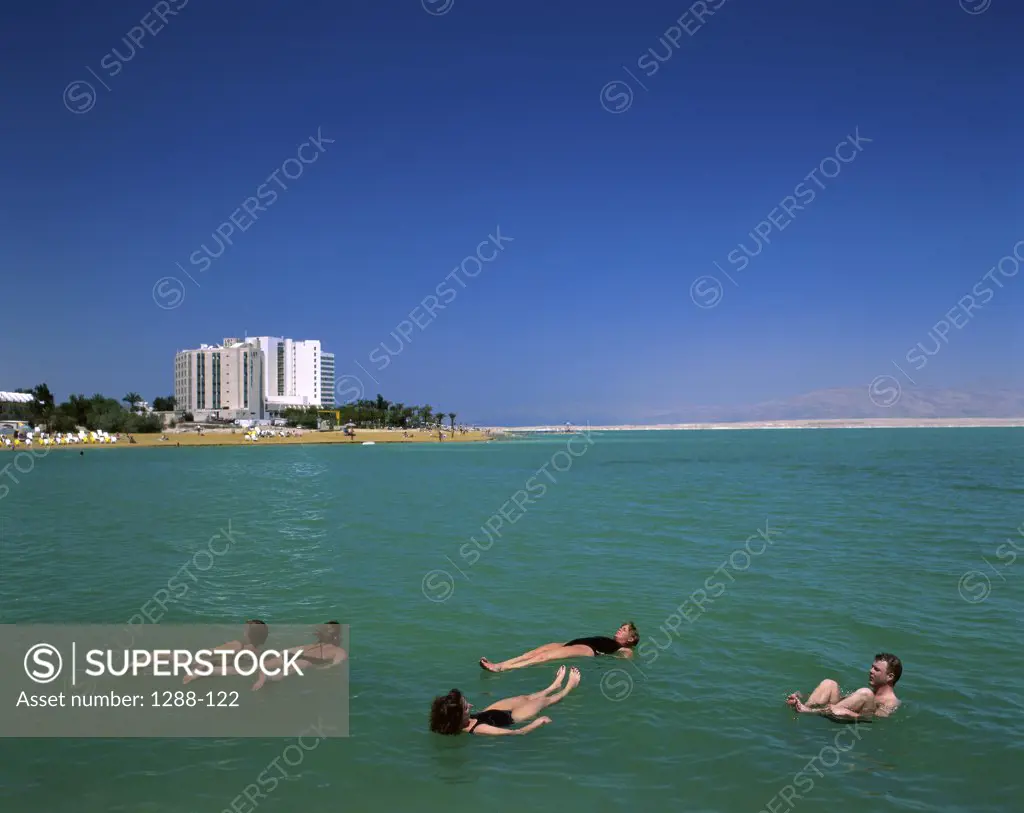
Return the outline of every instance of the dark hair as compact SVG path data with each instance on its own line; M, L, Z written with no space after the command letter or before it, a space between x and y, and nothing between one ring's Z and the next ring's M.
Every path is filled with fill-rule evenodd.
M334 620L326 622L315 630L315 634L319 642L324 643L331 643L337 646L340 646L341 629L339 621Z
M902 671L902 664L899 658L893 654L889 653L880 653L875 655L875 661L885 661L887 664L887 671L893 675L893 684L895 685L901 677Z
M626 645L630 647L635 647L639 641L639 634L635 624L631 621L624 623L627 627L631 637L630 642Z
M263 645L267 639L269 633L269 629L264 621L257 619L251 619L246 621L247 628L246 631L247 638L252 645L258 647Z
M462 693L456 689L452 689L447 695L437 697L433 700L430 714L429 727L432 732L444 735L458 735L465 726L465 710Z

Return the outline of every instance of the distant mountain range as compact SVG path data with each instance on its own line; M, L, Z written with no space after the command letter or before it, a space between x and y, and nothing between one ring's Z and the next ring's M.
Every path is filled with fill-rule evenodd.
M699 407L647 416L642 420L643 424L665 424L699 422L728 422L880 418L1024 418L1024 393L1001 389L970 391L946 389L903 389L896 401L890 406L876 404L869 395L868 386L857 388L842 388L815 391L787 399L774 400L743 407ZM881 403L895 395L895 390L884 392L880 390L875 397Z

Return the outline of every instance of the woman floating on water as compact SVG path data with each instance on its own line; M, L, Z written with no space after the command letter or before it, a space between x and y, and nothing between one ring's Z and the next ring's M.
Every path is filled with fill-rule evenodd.
M558 668L555 681L545 690L532 694L507 698L492 704L482 711L470 714L471 706L459 690L453 689L446 695L435 698L432 704L430 716L430 731L445 735L456 735L463 733L486 735L524 735L551 721L549 717L540 717L519 728L511 728L514 724L530 720L545 708L558 702L580 683L581 675L577 668L572 669L565 687L558 690L566 674L565 666Z
M594 657L600 655L616 655L622 657L632 657L634 648L639 643L639 636L636 626L631 622L626 622L620 626L612 638L604 636L594 636L574 639L564 643L549 643L521 655L499 663L493 663L485 657L479 660L480 667L488 671L497 672L522 668L553 660L558 660L575 657Z

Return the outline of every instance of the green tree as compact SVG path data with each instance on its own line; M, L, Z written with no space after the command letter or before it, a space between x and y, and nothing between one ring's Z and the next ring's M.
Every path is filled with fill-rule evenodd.
M286 421L288 426L293 428L298 427L306 429L317 429L319 416L317 407L291 407L282 411L281 417Z
M125 418L123 426L119 431L131 433L151 433L163 431L163 422L160 416L149 414L145 415L137 414L128 414Z
M47 425L48 431L55 433L74 433L77 429L77 425L74 419L68 414L57 409L48 420Z
M68 401L60 405L59 410L73 420L76 426L86 427L87 423L90 401L82 394L74 394L70 396Z
M33 426L44 426L52 416L55 408L54 403L54 398L47 384L43 383L31 389L23 388L15 390L16 392L32 396L32 400L25 404L13 405L12 409L7 410L17 419L31 422Z
M57 404L47 384L43 383L31 389L21 389L16 391L31 395L33 399L30 403L0 405L4 417L30 421L37 426L44 425L52 432L73 432L80 428L110 432L160 432L163 428L161 417L150 414L137 414L133 405L143 399L138 393L130 392L120 401L97 393L90 397L80 393L70 395L67 401ZM361 428L374 427L390 427L405 428L416 426L443 431L445 418L450 421L452 433L456 431L457 413L438 410L428 404L410 406L400 402L390 402L378 393L375 399L362 399L339 406L341 424L352 423ZM313 429L318 428L320 418L319 407L288 408L282 415L290 425ZM160 412L175 411L176 401L173 395L153 398L154 410ZM178 422L194 422L193 413L183 413ZM125 410L121 403L127 404L129 409Z
M113 399L97 393L90 399L86 419L86 427L91 430L101 430L112 433L126 431L127 419L130 414L121 408L119 403ZM122 400L127 400L130 396L138 394L131 393Z
M403 429L407 428L410 421L415 414L416 410L407 406L400 402L392 403L388 415L388 425Z
M42 383L33 388L32 393L38 403L42 405L44 413L51 413L55 407L55 399L46 383Z

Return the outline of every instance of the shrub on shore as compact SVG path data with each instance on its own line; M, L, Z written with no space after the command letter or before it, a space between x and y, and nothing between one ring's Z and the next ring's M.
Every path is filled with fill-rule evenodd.
M163 424L160 415L142 414L126 410L118 400L97 394L89 398L82 394L71 395L67 401L58 405L46 384L42 384L30 390L19 390L33 395L35 400L26 404L8 405L4 412L9 412L13 418L30 422L35 426L45 426L49 432L58 433L75 432L79 428L105 431L109 433L142 433L163 431Z

